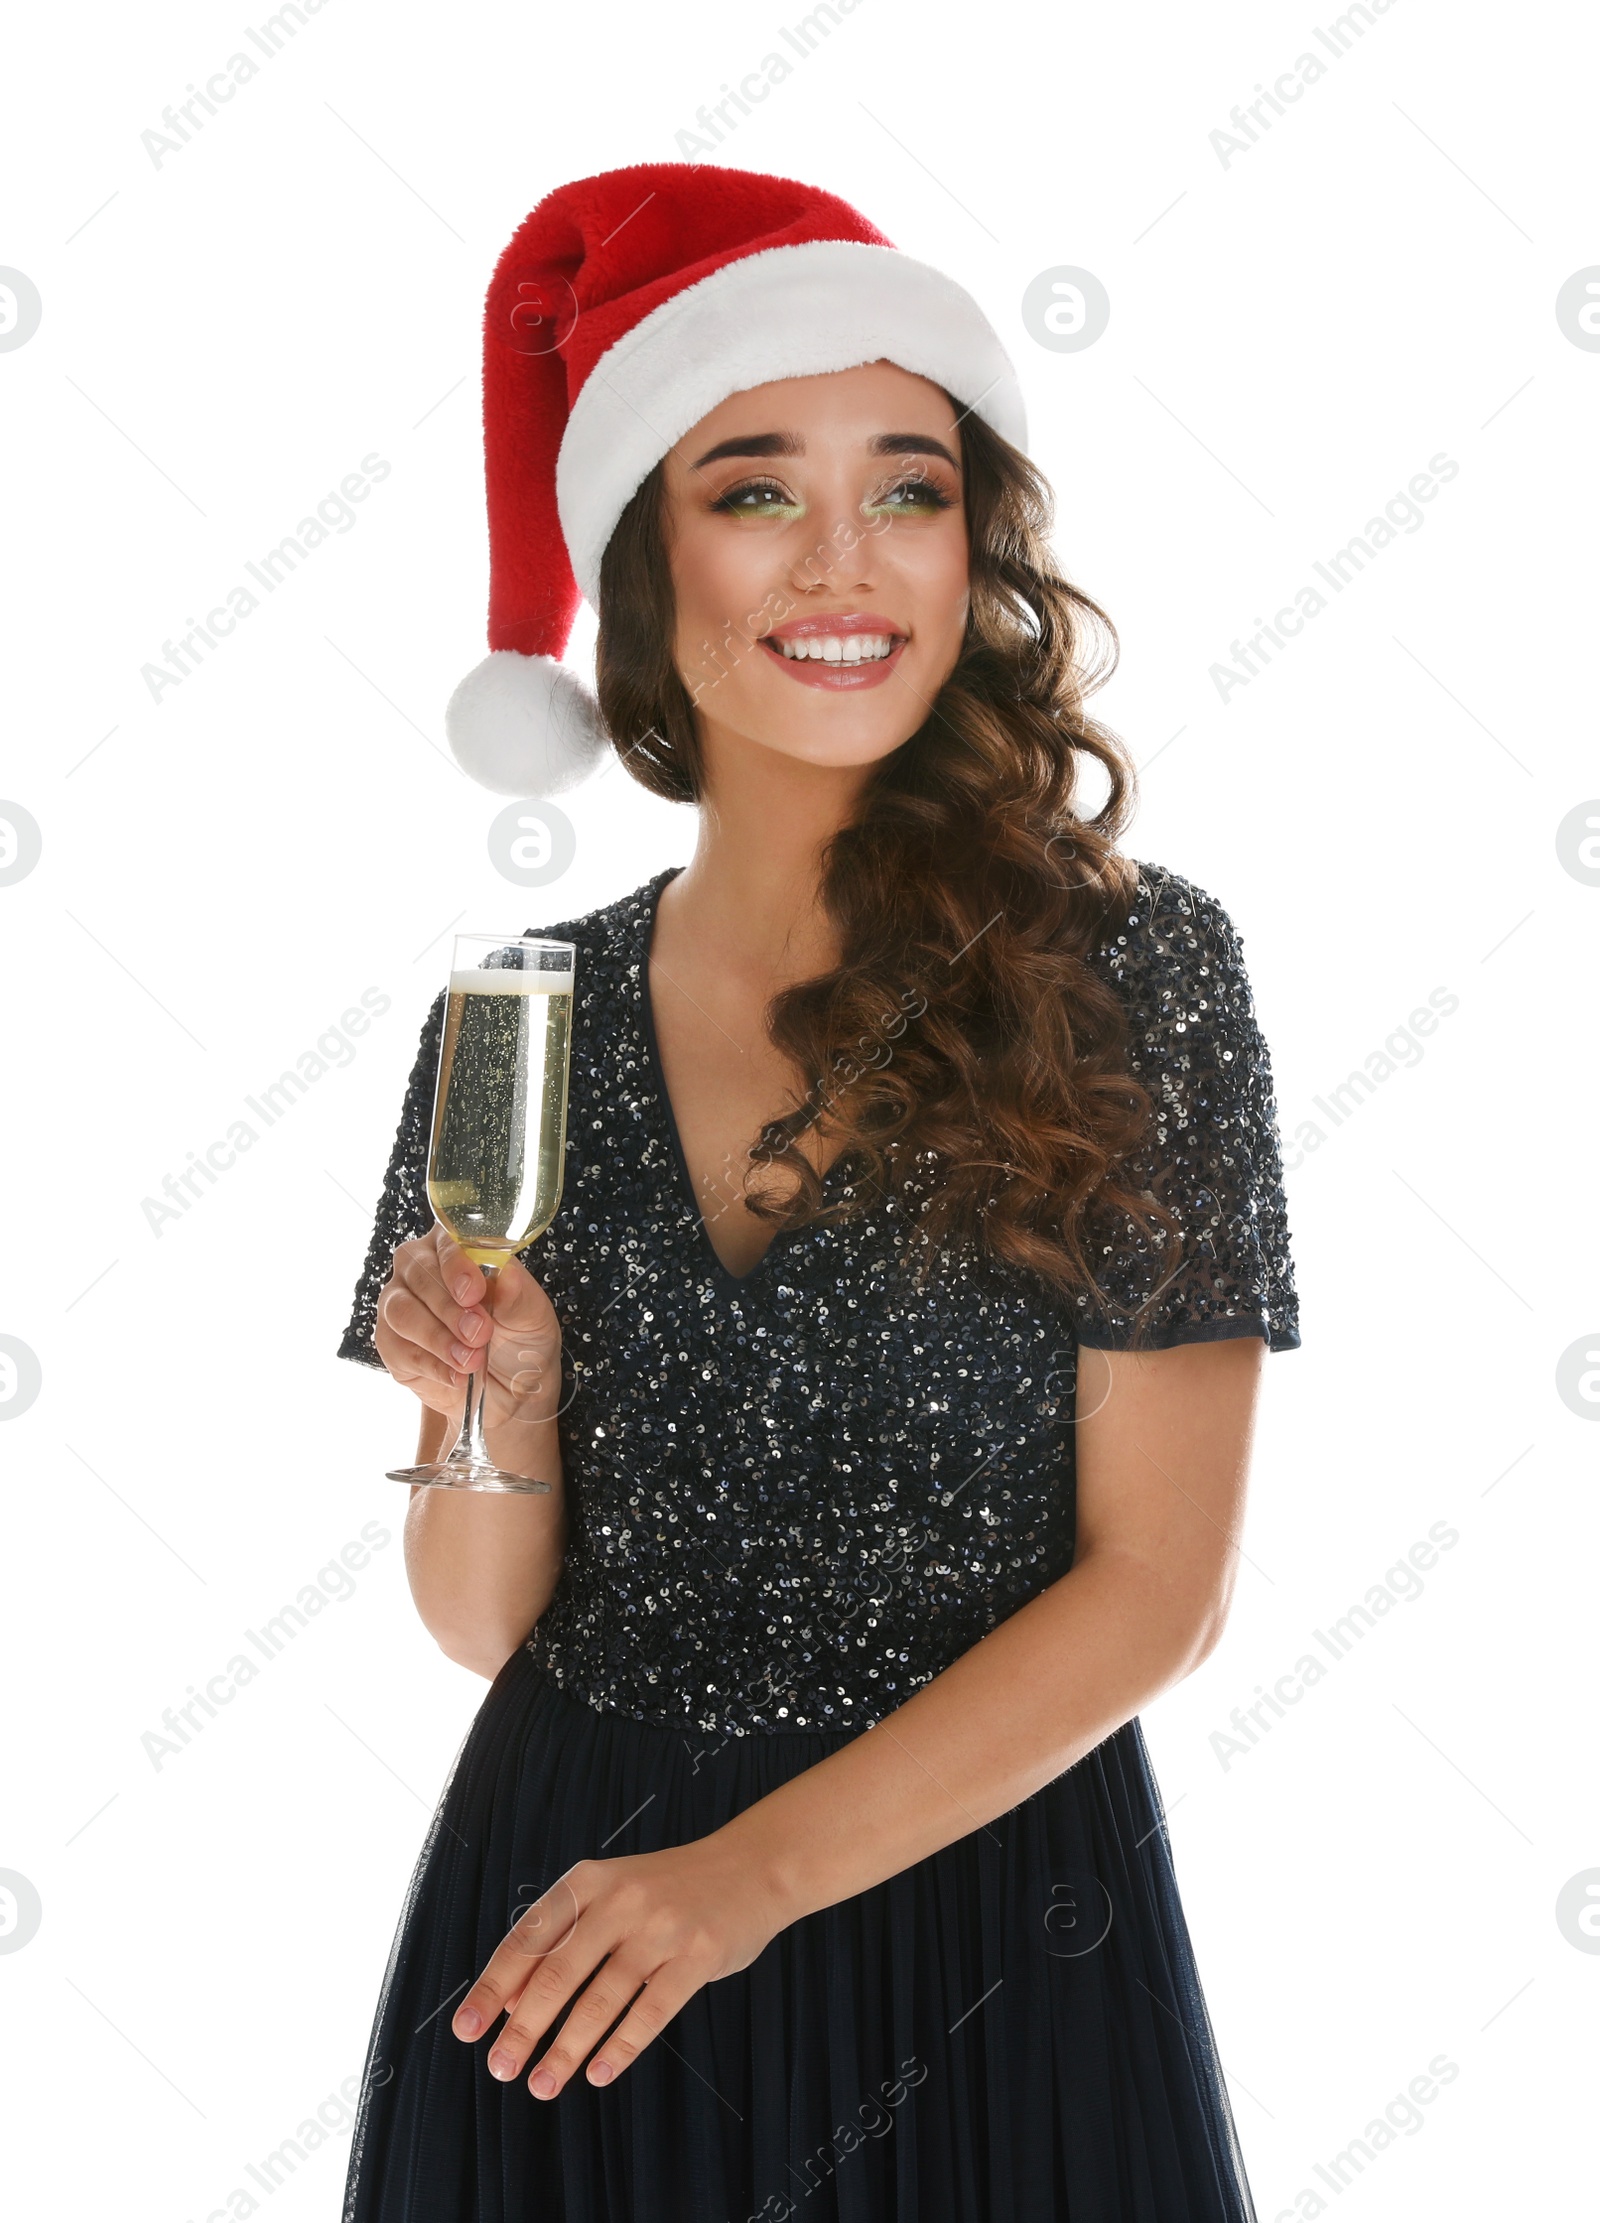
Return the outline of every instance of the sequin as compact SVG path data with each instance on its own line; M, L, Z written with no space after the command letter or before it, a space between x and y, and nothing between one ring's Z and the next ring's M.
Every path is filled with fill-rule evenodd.
M1132 1069L1152 1093L1156 1117L1133 1186L1159 1194L1181 1222L1185 1251L1175 1274L1130 1225L1096 1268L1105 1301L1051 1298L1037 1281L975 1253L944 1257L942 1274L919 1293L905 1267L907 1201L881 1196L858 1219L779 1232L748 1274L732 1275L711 1249L664 1100L643 977L656 900L673 867L608 907L531 931L578 945L563 1201L554 1223L521 1256L549 1293L563 1327L563 1454L570 1540L555 1594L526 1643L555 1681L597 1708L712 1738L869 1725L890 1711L1071 1566L1074 1531L1073 1418L1078 1347L1118 1348L1133 1311L1156 1289L1155 1347L1254 1333L1276 1352L1300 1345L1272 1078L1235 927L1217 900L1176 874L1141 864L1134 900L1092 956L1129 1009ZM426 1157L444 992L426 1019L340 1356L381 1366L371 1338L376 1304L397 1244L430 1228ZM851 1195L849 1156L830 1166L824 1189Z

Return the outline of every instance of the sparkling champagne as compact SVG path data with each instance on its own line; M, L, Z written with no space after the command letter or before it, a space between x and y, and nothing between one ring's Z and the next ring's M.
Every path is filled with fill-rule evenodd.
M563 1171L573 980L572 971L496 969L489 965L450 973L426 1187L433 1210L471 1259L482 1267L500 1266L550 1225L560 1204Z

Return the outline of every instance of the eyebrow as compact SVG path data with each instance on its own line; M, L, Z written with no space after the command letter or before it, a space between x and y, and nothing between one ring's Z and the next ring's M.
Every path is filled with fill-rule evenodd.
M714 461L730 457L796 456L804 453L804 444L796 433L783 431L735 436L717 444L700 456L691 467L697 470ZM959 472L959 461L942 442L930 436L914 433L891 432L878 434L868 443L870 452L876 455L932 455L940 457Z

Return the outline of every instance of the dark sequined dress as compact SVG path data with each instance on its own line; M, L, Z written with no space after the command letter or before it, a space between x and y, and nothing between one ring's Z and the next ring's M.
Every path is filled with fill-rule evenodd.
M1134 1241L1104 1260L1104 1306L1049 1299L1039 1283L968 1255L919 1295L898 1271L908 1205L880 1196L860 1219L781 1232L744 1276L719 1263L698 1210L661 1075L646 978L656 901L670 869L606 908L530 930L578 946L563 1202L554 1224L522 1254L562 1319L569 1547L552 1604L493 1681L463 1741L420 1851L380 1992L349 2163L342 2223L1255 2223L1233 2119L1177 1888L1161 1802L1137 1718L1016 1808L870 1889L789 1925L745 1971L704 1987L613 2086L592 2088L579 2070L553 2102L489 2076L486 2040L460 2042L449 2017L519 1912L576 1860L650 1850L697 1838L862 1733L1072 1564L1075 1350L1116 1347L1158 1268ZM1094 955L1130 1010L1134 1067L1158 1106L1147 1176L1184 1223L1185 1259L1158 1299L1158 1345L1260 1334L1274 1351L1299 1345L1271 1075L1235 928L1217 901L1178 875L1142 865L1137 896ZM341 1355L374 1366L373 1313L397 1243L427 1230L426 1156L444 996L427 1016ZM828 1195L861 1169L847 1153L828 1169Z

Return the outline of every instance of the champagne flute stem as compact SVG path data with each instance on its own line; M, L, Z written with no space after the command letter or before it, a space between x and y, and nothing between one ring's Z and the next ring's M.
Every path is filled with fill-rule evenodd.
M486 1344L481 1367L475 1367L468 1373L462 1427L449 1463L492 1467L496 1464L488 1452L483 1435L483 1413L489 1375L488 1348ZM485 1290L487 1299L500 1269L497 1264L485 1264L482 1269L490 1288ZM487 1300L484 1307L492 1320L492 1310Z

